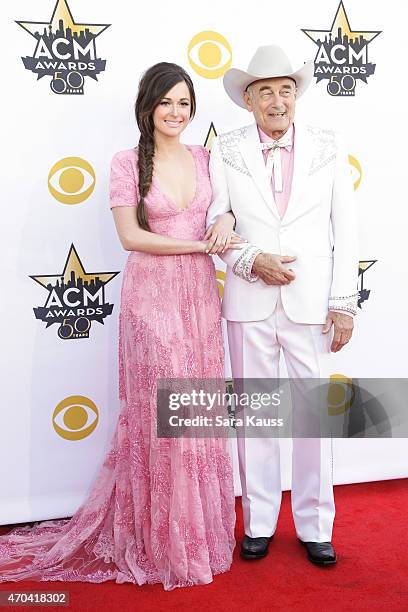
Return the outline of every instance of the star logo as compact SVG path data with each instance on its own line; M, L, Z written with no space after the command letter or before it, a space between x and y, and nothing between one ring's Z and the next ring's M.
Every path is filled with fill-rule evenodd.
M362 303L369 299L371 290L364 288L364 273L375 264L378 260L363 260L359 262L359 268L358 273L360 281L359 293L358 300L358 306L361 310L362 306Z
M52 16L49 22L16 21L16 23L38 39L40 35L40 31L51 32L55 34L59 31L61 21L65 28L70 30L70 32L79 34L87 30L96 37L109 27L110 24L102 24L104 25L76 23L73 18L71 11L66 0L57 0Z
M72 244L62 273L58 275L31 275L30 277L48 291L48 295L45 306L34 308L35 317L45 322L47 328L56 323L60 324L58 334L60 338L65 339L89 337L89 331L92 320L104 324L104 318L112 313L113 305L105 302L105 286L120 272L99 272L87 273L73 244Z
M67 284L72 280L76 281L80 279L85 283L95 282L99 281L105 285L116 276L120 272L106 273L86 273L74 245L72 243L62 274L56 275L29 276L34 280L47 289L50 285L54 286L59 283Z
M83 94L84 79L88 76L96 81L99 73L105 70L106 61L97 57L95 39L111 25L109 24L98 24L76 23L66 0L57 0L50 21L15 21L18 25L35 38L37 42L33 56L22 57L25 68L37 74L37 80L47 75L52 76L51 85L52 91L57 94Z
M213 139L217 136L217 133L213 122L211 122L206 138L204 144L204 146L210 153L212 144Z
M307 29L301 30L319 47L314 61L315 65L314 75L318 81L325 79L329 80L327 88L328 93L333 96L346 96L355 95L356 80L360 80L367 84L367 78L375 72L375 64L368 63L368 46L382 31L352 31L343 2L341 1L329 30Z

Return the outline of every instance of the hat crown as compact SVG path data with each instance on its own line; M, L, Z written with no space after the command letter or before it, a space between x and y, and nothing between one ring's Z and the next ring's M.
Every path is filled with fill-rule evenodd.
M310 84L314 75L314 64L312 60L305 62L303 66L296 71L294 71L288 57L281 47L274 45L267 45L258 48L249 64L247 72L236 68L231 68L224 73L223 82L226 91L230 98L240 107L246 108L246 104L244 100L244 92L250 84L258 80L287 77L295 81L297 90L297 99L301 96Z
M270 45L268 46L262 46L258 48L248 66L248 73L263 78L268 78L264 75L270 75L283 76L292 74L294 72L288 57L281 47L274 45Z

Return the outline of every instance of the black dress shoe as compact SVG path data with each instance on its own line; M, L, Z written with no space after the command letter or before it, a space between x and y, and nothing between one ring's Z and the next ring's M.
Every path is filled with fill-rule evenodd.
M268 548L269 544L273 537L273 535L269 537L262 537L252 538L246 535L245 535L241 545L241 556L247 559L258 559L266 556L268 552Z
M300 543L306 547L308 558L311 562L321 565L331 565L337 563L337 558L336 553L331 543L332 542L305 542L299 539Z

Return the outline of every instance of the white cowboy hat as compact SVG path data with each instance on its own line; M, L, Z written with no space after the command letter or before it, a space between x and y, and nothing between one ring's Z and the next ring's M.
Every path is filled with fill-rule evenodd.
M231 99L239 106L246 108L243 98L243 93L249 84L257 80L278 77L288 77L295 80L297 88L297 97L300 97L308 87L313 77L314 70L313 61L306 62L300 69L295 72L292 67L288 58L283 49L276 45L268 45L259 47L249 64L247 72L238 69L232 68L226 71L223 78L224 88Z

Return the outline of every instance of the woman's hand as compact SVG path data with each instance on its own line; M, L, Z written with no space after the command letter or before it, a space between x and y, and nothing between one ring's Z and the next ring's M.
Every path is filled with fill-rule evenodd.
M235 217L230 211L218 217L216 222L208 228L203 240L208 240L207 253L212 254L222 253L229 249L240 249L246 244L246 240L237 235L233 230L235 223Z

